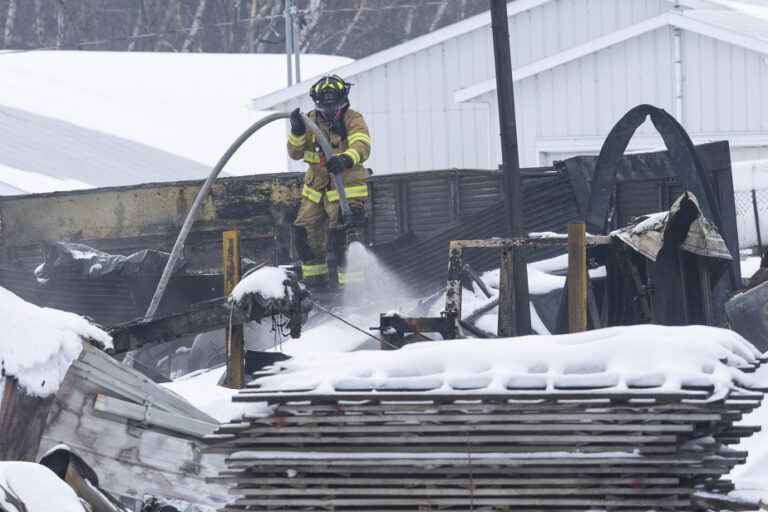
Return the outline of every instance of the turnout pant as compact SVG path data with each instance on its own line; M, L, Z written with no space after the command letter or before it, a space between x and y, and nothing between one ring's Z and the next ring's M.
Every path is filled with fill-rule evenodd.
M325 168L316 168L312 167L305 174L301 203L294 225L305 229L307 245L313 257L311 263L317 264L308 266L321 266L325 264L328 243L327 238L328 229L337 226L341 214L338 199L338 194L334 186L334 182ZM347 198L353 212L359 214L364 213L368 196L368 189L367 185L368 171L359 164L341 173ZM322 273L322 269L315 269L318 273ZM306 264L311 262L301 261ZM313 273L311 268L309 274Z

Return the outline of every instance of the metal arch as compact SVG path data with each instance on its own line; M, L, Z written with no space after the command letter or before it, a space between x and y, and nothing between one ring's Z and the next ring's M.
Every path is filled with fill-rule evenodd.
M604 233L608 228L608 215L612 196L615 192L616 178L618 164L635 132L645 121L649 115L656 129L663 139L674 168L684 187L695 195L705 216L713 221L722 234L724 231L718 205L711 181L695 151L693 143L685 130L674 117L662 109L651 105L644 104L635 107L625 114L612 129L601 148L594 173L586 217L586 222L591 233Z

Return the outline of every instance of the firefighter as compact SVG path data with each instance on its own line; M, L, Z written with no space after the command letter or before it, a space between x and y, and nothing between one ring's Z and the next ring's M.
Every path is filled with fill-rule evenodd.
M313 133L307 131L299 109L295 109L290 116L291 131L287 143L289 156L295 160L302 160L310 165L305 174L300 207L294 223L296 247L302 264L302 274L307 281L327 279L328 271L326 260L328 245L328 229L336 227L340 220L338 197L331 174L341 175L354 222L364 221L368 190L368 171L362 164L370 156L371 140L365 120L361 114L349 108L348 96L351 84L336 75L322 77L310 88L310 95L316 107L306 115L315 122L328 139L335 153L327 161ZM339 273L339 281L343 281L343 274Z

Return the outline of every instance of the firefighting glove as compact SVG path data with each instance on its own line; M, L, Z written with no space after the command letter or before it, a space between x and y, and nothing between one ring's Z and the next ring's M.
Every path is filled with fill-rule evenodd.
M291 130L292 134L297 135L301 135L305 133L306 127L299 108L296 108L291 112L290 117Z
M328 170L331 174L338 174L344 171L345 169L350 168L354 165L352 158L347 155L341 154L343 155L336 155L328 160L326 166Z

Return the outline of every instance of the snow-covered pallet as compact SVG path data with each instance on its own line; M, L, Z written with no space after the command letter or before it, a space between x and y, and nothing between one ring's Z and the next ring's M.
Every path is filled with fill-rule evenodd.
M708 403L708 393L691 391L653 397L651 392L637 395L574 393L572 397L555 397L544 394L512 397L434 396L415 393L391 393L379 398L337 395L268 394L260 397L275 407L271 417L250 417L222 426L211 439L215 450L229 452L226 471L219 477L239 498L225 510L322 510L425 510L506 507L512 509L585 510L593 507L622 510L691 510L690 497L695 488L727 493L732 485L721 478L747 456L727 447L755 430L732 424L761 403L760 393L733 392L725 399Z
M725 476L748 455L730 447L760 429L735 424L760 405L763 395L747 376L763 359L728 331L697 328L680 332L672 328L632 328L574 336L492 341L450 341L384 354L360 353L288 362L235 396L237 402L266 402L272 412L265 416L248 415L222 426L207 439L212 450L227 454L226 468L217 479L236 497L224 511L301 510L375 511L472 510L483 511L694 510L693 493L723 494L734 488ZM642 361L632 341L640 334L655 334L660 342L644 341L644 346L658 357ZM676 372L660 370L675 352L680 359ZM685 343L675 339L682 332L701 335ZM707 380L704 375L727 375L726 380ZM634 364L623 368L622 358L634 359ZM690 356L675 351L689 345ZM545 356L549 371L536 358ZM570 364L580 359L590 362L581 366Z

